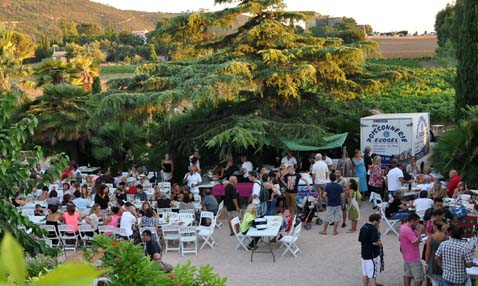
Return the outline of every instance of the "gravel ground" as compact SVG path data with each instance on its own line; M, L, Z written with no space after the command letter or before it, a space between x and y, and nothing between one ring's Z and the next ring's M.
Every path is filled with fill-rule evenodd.
M302 229L297 244L302 251L298 257L294 257L289 254L281 257L282 249L278 249L281 243L274 243L273 247L277 262L273 263L271 254L259 253L254 255L254 262L250 262L250 252L234 249L237 241L234 237L229 237L226 223L221 230L215 230L214 237L218 243L213 250L206 246L196 255L190 254L183 256L175 252L169 252L163 255L164 261L174 264L179 263L184 263L189 259L194 265L211 264L214 268L214 272L228 277L228 285L313 285L362 286L361 277L360 252L360 245L358 241L358 233L347 233L349 225L345 228L339 228L339 234L335 236L331 235L332 230L329 226L329 234L325 236L317 234L323 227L314 224L311 230ZM378 277L378 282L387 286L402 285L402 257L399 250L398 237L390 231L389 234L381 238L384 244L385 262L385 271ZM363 202L361 206L361 219L359 223L359 227L364 224L373 211L369 202ZM386 227L383 221L380 226L383 232ZM322 219L325 213L320 213ZM221 221L226 222L225 216Z

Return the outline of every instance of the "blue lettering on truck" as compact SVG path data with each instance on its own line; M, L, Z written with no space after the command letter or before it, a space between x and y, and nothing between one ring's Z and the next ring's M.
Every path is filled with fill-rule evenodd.
M402 130L394 125L385 124L383 125L378 125L373 129L371 131L368 136L367 141L367 142L372 143L397 143L401 142L403 143L408 142L408 140ZM399 138L390 138L390 132L393 132ZM383 136L378 136L380 134Z

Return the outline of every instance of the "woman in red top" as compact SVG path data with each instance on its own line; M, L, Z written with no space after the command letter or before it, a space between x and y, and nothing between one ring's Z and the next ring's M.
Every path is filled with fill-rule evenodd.
M67 204L67 210L63 215L63 219L65 224L68 225L72 225L75 233L78 233L78 223L81 222L82 218L82 216L77 212L74 204L70 202L70 203Z
M384 178L383 180L384 175L383 171L381 168L381 157L377 155L378 156L375 156L373 160L373 164L369 167L369 181L368 183L370 187L371 191L380 194L383 198L384 194L383 190L384 184Z

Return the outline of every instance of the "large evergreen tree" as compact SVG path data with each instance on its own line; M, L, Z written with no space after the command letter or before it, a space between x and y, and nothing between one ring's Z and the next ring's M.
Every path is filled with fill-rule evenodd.
M459 32L457 50L457 56L458 62L456 84L456 106L455 104L456 119L460 119L463 113L462 109L468 105L473 106L478 104L478 75L477 71L478 63L478 2L471 0L464 0L463 18Z

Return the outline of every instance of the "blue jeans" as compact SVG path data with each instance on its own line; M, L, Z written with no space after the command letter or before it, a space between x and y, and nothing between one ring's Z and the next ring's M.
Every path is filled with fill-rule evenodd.
M466 281L462 283L453 283L443 280L442 279L441 285L444 286L464 286L466 285Z
M272 200L267 202L267 206L266 210L265 215L270 215L270 216L274 215L274 212L277 201L277 197L274 197Z
M409 212L404 210L400 210L391 217L392 220L404 220L408 217L409 213Z

